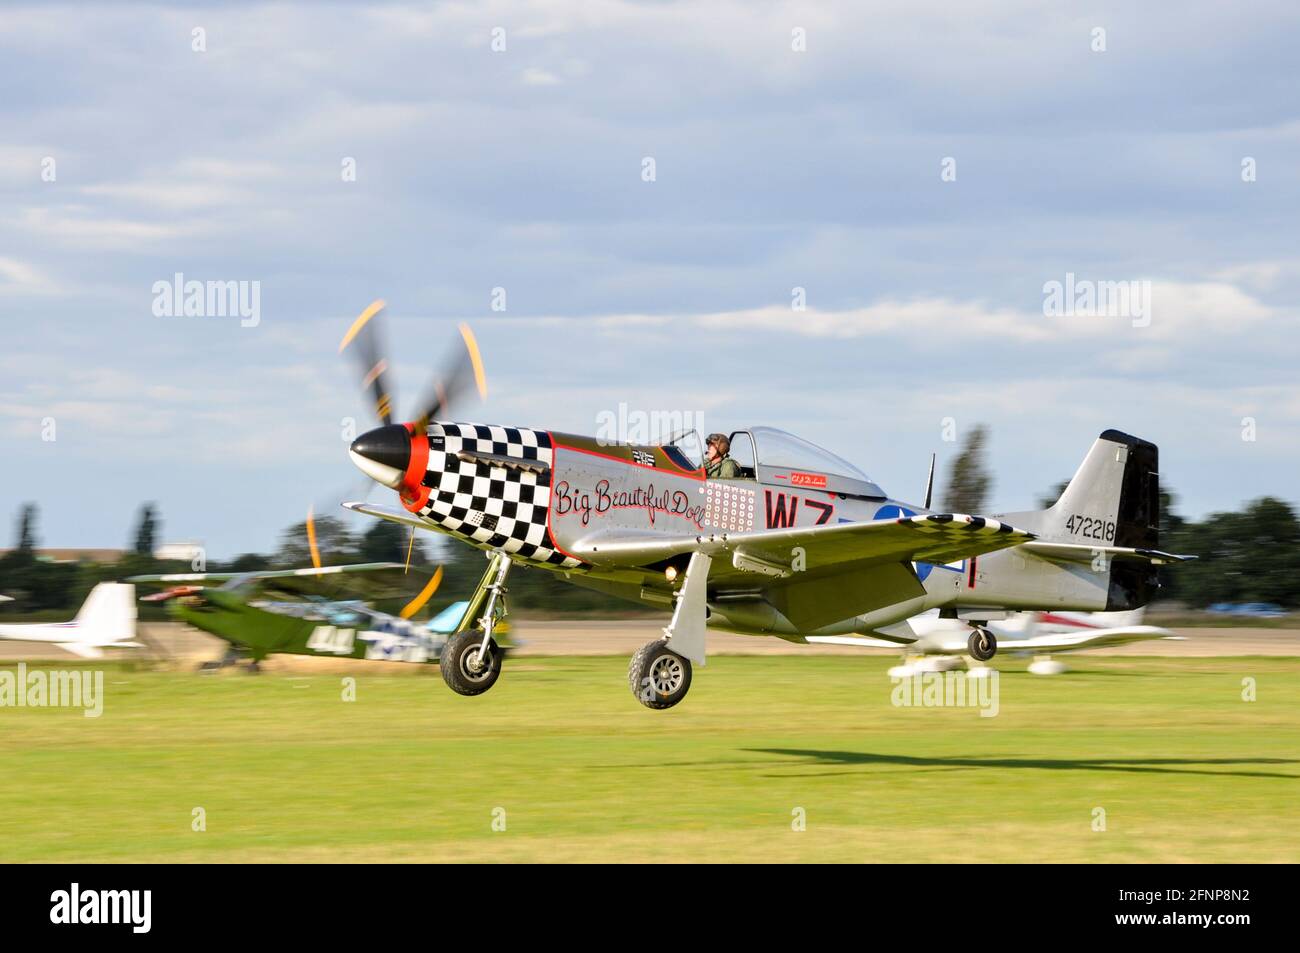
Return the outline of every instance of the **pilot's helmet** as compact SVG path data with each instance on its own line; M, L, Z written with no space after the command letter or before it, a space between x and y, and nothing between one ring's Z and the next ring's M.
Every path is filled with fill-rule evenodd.
M715 445L720 455L728 454L730 445L728 437L721 433L714 433L707 436L706 445Z

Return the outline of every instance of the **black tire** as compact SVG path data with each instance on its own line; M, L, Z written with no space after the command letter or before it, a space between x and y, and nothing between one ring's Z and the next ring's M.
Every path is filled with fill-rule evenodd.
M200 663L197 671L204 672L208 672L220 670L238 664L242 657L238 650L232 646L226 650L219 659L210 660Z
M476 671L474 665L483 637L481 632L471 630L455 634L450 637L441 651L439 665L444 682L455 692L464 696L474 696L486 692L495 684L501 673L503 654L495 640L489 639L487 649L487 666Z
M997 649L996 639L992 632L982 628L976 628L971 634L968 640L968 650L971 657L977 661L986 662L990 660L995 656Z
M689 660L670 650L666 639L660 639L646 644L639 649L630 660L628 674L630 688L635 697L647 708L658 710L670 708L682 701L690 688L692 677L692 667Z

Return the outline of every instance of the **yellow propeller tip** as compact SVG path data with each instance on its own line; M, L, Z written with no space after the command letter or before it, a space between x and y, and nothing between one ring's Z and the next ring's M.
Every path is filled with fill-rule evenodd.
M443 577L443 567L439 566L422 591L398 613L402 619L409 619L419 611L429 600L439 587Z
M339 354L344 350L371 319L386 307L384 299L376 299L356 319L345 334L338 348Z
M309 547L313 568L317 569L321 569L321 561L317 544L314 522L314 507L309 507L306 524Z
M467 323L459 323L459 329L468 351L475 376L475 382L481 399L487 397L487 387L484 369L478 344L474 335Z

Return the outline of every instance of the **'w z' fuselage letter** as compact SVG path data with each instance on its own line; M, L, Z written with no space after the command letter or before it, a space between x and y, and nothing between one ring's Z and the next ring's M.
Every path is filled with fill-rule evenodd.
M814 525L823 525L828 522L833 512L834 508L833 504L825 503L809 499L804 500L806 506L815 508L819 513Z
M801 498L778 491L765 490L766 528L791 528L796 524L798 507ZM834 510L833 504L823 503L806 498L803 503L819 512L814 525L824 525L828 522Z
M789 497L787 506L787 495L783 492L774 493L769 490L765 490L766 523L768 528L790 528L795 524L799 499L793 496Z

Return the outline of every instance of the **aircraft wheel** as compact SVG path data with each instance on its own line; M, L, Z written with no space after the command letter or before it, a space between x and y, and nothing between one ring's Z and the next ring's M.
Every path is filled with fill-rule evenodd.
M256 675L261 673L261 668L258 660L253 660L248 663L246 670L247 674Z
M666 638L646 643L631 659L628 672L630 690L644 706L657 710L667 709L679 703L686 695L692 682L692 667L690 661L670 650Z
M219 659L203 661L198 667L198 671L203 672L207 672L219 670L237 664L241 657L237 649L230 647L223 654Z
M447 686L457 693L466 696L472 696L484 693L492 687L500 676L502 664L502 653L495 640L489 639L485 660L479 661L479 648L482 642L482 632L471 631L460 632L450 637L441 651L439 665L442 676Z
M997 644L995 636L985 628L977 627L972 632L968 640L968 650L971 657L977 661L986 662L993 658L997 650Z

